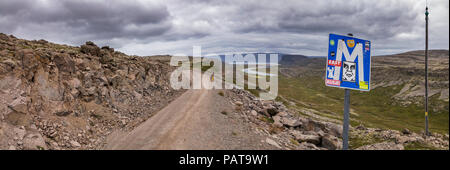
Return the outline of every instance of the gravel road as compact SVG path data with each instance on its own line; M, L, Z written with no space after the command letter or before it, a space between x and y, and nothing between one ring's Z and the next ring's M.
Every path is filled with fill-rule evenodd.
M225 90L211 90L201 89L199 90L189 90L130 132L114 132L108 138L104 149L147 150L179 150L228 149L278 149L273 146L265 142L266 137L260 135L254 132L255 127L244 121L234 108L233 104L225 97L219 95L219 91L227 91Z

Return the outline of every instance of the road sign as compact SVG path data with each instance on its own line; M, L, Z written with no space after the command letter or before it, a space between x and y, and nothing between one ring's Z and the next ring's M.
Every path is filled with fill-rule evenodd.
M370 91L370 81L371 59L370 52L371 54L371 42L367 40L360 39L349 36L338 35L334 34L330 34L329 36L327 64L326 67L326 75L325 82L326 86L338 87L342 88L365 91Z

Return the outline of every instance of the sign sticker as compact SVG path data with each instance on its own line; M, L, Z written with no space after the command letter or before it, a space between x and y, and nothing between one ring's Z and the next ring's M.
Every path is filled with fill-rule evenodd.
M342 80L344 81L351 82L355 82L356 78L356 63L354 62L344 61L343 64L343 71Z
M348 41L347 39L347 44L349 48L353 48L355 45L355 41L353 39L349 39Z

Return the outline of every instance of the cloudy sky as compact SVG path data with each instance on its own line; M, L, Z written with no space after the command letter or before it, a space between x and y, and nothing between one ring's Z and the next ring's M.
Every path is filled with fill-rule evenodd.
M78 46L89 40L99 45L108 45L128 54L142 55L171 54L181 54L192 55L192 46L202 46L203 54L217 53L256 52L273 52L312 55L327 55L328 33L346 34L351 32L357 37L372 41L374 55L389 54L424 48L424 12L425 0L312 0L275 1L271 0L222 0L218 1L198 0L124 0L120 1L110 0L0 0L0 32L26 39L44 39L54 42ZM430 12L430 48L435 49L449 49L449 0L429 0Z

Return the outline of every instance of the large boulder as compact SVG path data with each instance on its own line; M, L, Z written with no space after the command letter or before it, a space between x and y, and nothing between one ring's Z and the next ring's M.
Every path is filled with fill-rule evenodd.
M18 128L19 127L14 127L12 130L13 133L16 138L17 136L17 139L22 140L23 140L26 134L26 130L22 127Z
M21 60L22 64L22 68L25 69L33 69L37 67L39 62L38 61L37 57L32 49L22 49L16 52L16 58L18 58Z
M289 127L297 127L302 125L302 122L292 117L282 117L281 119L281 123L286 126Z
M395 140L397 141L395 142L401 144L406 143L410 141L410 138L406 136L404 136L399 135L397 136L396 136Z
M244 103L240 101L236 101L235 104L238 106L242 106L243 104Z
M259 108L259 113L264 115L268 117L274 116L277 115L278 112L279 114L279 110L275 107L269 104L265 104L260 110Z
M9 39L9 38L6 34L0 33L0 40L8 41Z
M75 64L73 60L72 59L69 54L61 53L54 55L54 61L57 67L60 72L74 73L75 71Z
M394 136L395 142L399 144L409 143L416 142L423 142L425 139L423 137L416 135L398 135L398 134Z
M303 123L303 128L308 131L315 131L317 132L323 130L321 131L325 131L326 127L327 126L323 123L322 122L313 120L308 118L309 119L302 119Z
M277 127L283 127L283 124L281 122L281 117L277 115L275 116L272 117L272 118L274 121L273 125Z
M253 110L250 111L252 112L250 112L252 116L257 116L258 115L257 111Z
M270 107L266 107L264 108L266 111L270 116L274 116L275 115L279 112L277 108L273 106L268 106Z
M55 101L61 101L63 98L63 89L60 88L60 84L58 82L52 81L51 77L52 77L51 73L47 72L42 68L41 68L39 69L38 69L34 76L35 84L35 85L31 87L36 90L39 94L41 96L46 98L47 99Z
M328 122L324 125L326 125L326 132L330 133L330 134L335 136L338 137L342 137L343 129L342 125L334 124L336 123L330 123Z
M314 144L306 142L301 142L297 147L298 150L320 150L320 148L319 148Z
M321 143L322 147L326 148L330 150L338 150L342 149L342 141L338 138L329 134L325 134L322 138L322 139Z
M99 56L101 51L100 52L100 48L92 42L90 41L89 41L84 45L79 46L81 47L80 51L85 54L89 54L93 56Z
M381 142L383 143L379 143L368 145L363 146L356 149L357 150L404 150L404 146L401 144L397 144L394 142Z
M71 89L76 89L80 87L82 85L80 80L77 78L72 78L72 79L68 81L68 84Z
M70 141L71 146L75 148L77 148L81 147L81 144L76 141Z
M109 46L105 46L101 47L102 50L106 50L110 52L111 53L115 52L114 51L114 48L110 48Z
M17 65L16 62L10 59L6 59L6 60L0 62L0 74L3 74L12 72L13 70L16 66ZM2 56L3 54L1 53L5 51L0 51L0 56Z
M269 138L266 138L266 143L270 144L270 145L274 146L279 149L281 149L281 146L275 141Z
M412 132L408 129L406 128L402 130L402 133L406 135L412 134L410 133Z
M8 107L10 109L13 111L24 114L28 113L28 108L26 100L24 97L20 97L16 99L9 104Z
M30 133L25 136L23 140L23 149L26 150L38 150L47 149L47 147L44 138L38 133Z
M321 142L321 137L317 135L310 135L302 134L301 132L294 130L290 132L293 137L294 135L295 140L296 140L301 143L302 142L306 142L311 143L317 145L319 145Z
M100 59L100 63L105 64L109 63L114 61L114 60L111 54L105 50L102 50L100 56L101 56Z

